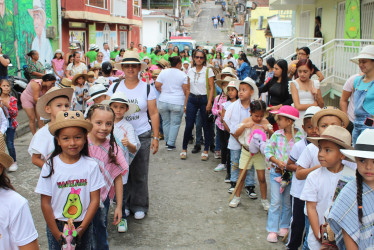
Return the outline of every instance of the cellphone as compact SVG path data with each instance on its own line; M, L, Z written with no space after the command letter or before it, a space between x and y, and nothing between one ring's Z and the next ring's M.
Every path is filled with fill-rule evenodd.
M374 127L374 119L367 117L364 123L364 125L368 126L369 127Z

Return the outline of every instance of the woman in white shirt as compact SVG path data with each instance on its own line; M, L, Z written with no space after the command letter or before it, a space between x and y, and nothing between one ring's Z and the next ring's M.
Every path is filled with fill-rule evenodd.
M222 54L219 52L216 53L216 58L213 59L213 64L215 68L217 68L222 69L223 67L223 63Z
M200 114L205 137L204 146L204 150L200 158L204 161L208 160L208 152L212 137L208 124L208 114L211 112L214 92L214 74L212 70L207 68L206 65L207 58L205 53L200 50L196 50L193 56L193 66L188 73L188 87L184 109L186 114L186 125L184 133L182 153L180 155L181 159L187 159L187 146L191 136L198 110L200 110Z

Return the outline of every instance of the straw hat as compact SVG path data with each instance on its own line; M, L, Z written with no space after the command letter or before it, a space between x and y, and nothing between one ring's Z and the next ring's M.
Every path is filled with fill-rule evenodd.
M76 81L79 77L83 77L85 81L86 81L88 77L87 78L87 74L76 74L72 79L72 83L73 85L77 85L76 82Z
M351 140L351 135L348 130L340 126L334 125L329 125L325 130L320 137L307 137L308 140L312 143L318 147L319 141L321 140L325 140L330 141L337 144L346 149L354 149L351 145L352 139Z
M169 61L168 63L165 59L161 58L157 63L158 64L161 66L162 66L163 69L168 68L169 68Z
M374 60L374 45L369 45L365 47L361 50L361 51L358 56L351 58L351 61L357 64L359 63L359 59L370 59Z
M357 157L369 159L374 159L374 130L372 129L365 129L359 136L357 139L356 143L353 150L347 149L341 150L342 153L349 158L354 161L356 156Z
M125 64L141 64L141 71L145 70L147 68L147 64L143 62L140 61L139 55L137 52L133 51L126 50L126 52L124 53L122 62L116 63L115 66L118 70L122 70L122 65Z
M236 74L234 73L234 69L230 67L225 67L221 72L221 73L217 75L217 79L222 79L222 75L231 75L233 77L237 78Z
M14 163L14 161L12 157L7 154L3 152L0 152L0 163L3 167L7 169L8 168Z
M101 67L101 64L97 63L95 64L94 65L91 69L92 70L94 70L99 69L100 71Z
M283 105L279 110L276 110L270 111L270 113L283 116L291 119L294 120L294 121L299 119L299 111L295 108L291 106L287 105Z
M122 103L126 104L128 107L128 109L124 116L128 116L139 111L140 111L139 107L138 105L134 103L130 103L124 92L117 92L113 94L110 99L109 104L110 106L110 104L115 102Z
M65 88L72 87L72 80L71 80L68 78L63 78L58 84L59 87L61 88Z
M73 50L74 49L78 49L79 48L76 43L71 43L69 49Z
M95 77L94 72L93 71L89 71L87 74L87 78L91 77Z
M71 99L72 101L72 96L74 91L73 88L67 87L65 88L53 87L47 91L44 95L39 98L36 107L37 112L42 118L49 119L51 118L51 114L47 113L45 110L45 108L50 101L55 98L60 96L64 96L68 97L70 103Z
M250 77L246 77L245 79L240 81L240 83L245 83L252 87L254 91L251 97L252 102L254 100L260 99L259 98L259 93L258 88L255 82Z
M72 127L80 127L86 129L88 133L92 128L93 125L88 121L84 119L84 116L82 112L78 111L60 111L56 116L56 121L50 124L49 126L49 130L52 135L55 135L55 132L63 128Z
M219 79L220 80L216 80L216 82L217 86L221 88L222 90L223 88L223 84L228 83L232 81L238 80L235 78L230 76L226 76L223 80Z
M230 81L226 87L224 89L225 94L227 94L228 88L229 87L233 87L237 89L238 92L239 90L240 81L239 81L235 79L231 81ZM227 78L226 76L225 80Z
M34 0L33 3L33 7L32 9L28 9L28 12L31 17L34 18L34 12L39 12L41 14L42 18L43 26L47 25L46 24L46 15L45 11L42 7L41 0Z
M86 101L89 102L90 102L99 97L103 95L106 95L107 91L106 87L102 84L95 84L89 88L88 94L90 97L91 98Z
M54 56L58 53L59 53L63 56L64 56L64 52L60 49L58 49L54 52Z
M318 122L323 116L337 116L343 123L343 127L345 127L346 128L349 124L349 119L347 115L344 112L337 108L332 106L328 106L323 108L315 114L312 118L312 125L317 128Z

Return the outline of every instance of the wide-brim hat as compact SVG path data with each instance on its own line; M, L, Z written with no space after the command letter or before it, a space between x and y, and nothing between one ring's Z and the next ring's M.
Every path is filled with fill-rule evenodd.
M79 48L76 43L71 43L69 47L69 49L73 50L74 49L78 49Z
M59 96L64 96L68 97L70 103L71 99L72 101L72 96L74 91L73 88L69 87L62 88L56 87L52 87L52 88L48 90L45 94L38 99L36 106L36 110L37 112L40 116L41 117L45 119L49 119L51 118L51 114L47 113L45 110L45 108L50 101L55 98Z
M315 114L312 118L312 123L313 127L317 127L318 123L319 120L324 116L337 116L342 122L344 127L346 128L349 124L350 121L349 120L348 116L344 112L337 108L332 106L326 106L316 113Z
M63 78L58 84L59 87L61 88L65 88L72 87L72 80L71 80L68 78Z
M87 74L87 78L91 77L95 77L94 72L93 71L89 71Z
M64 52L60 49L58 49L54 52L54 56L58 53L59 53L63 56L64 56Z
M299 119L299 111L295 108L291 106L287 105L283 105L279 110L276 110L270 111L270 113L286 117L295 121Z
M94 44L90 44L89 49L89 50L93 50L96 49L96 45Z
M0 152L0 163L3 167L7 169L8 168L14 163L14 162L13 158L4 152Z
M142 61L147 60L145 59L151 60L148 56L144 56L146 57L143 57Z
M98 63L94 64L94 66L89 70L94 70L99 69L100 70L102 68L100 63Z
M79 127L83 128L87 130L87 132L91 131L91 130L93 126L90 122L84 119L84 116L82 112L78 111L59 111L56 116L56 118L55 122L51 123L49 126L49 130L52 135L55 135L55 132L58 130L69 127Z
M107 91L106 87L102 84L95 84L89 88L88 94L90 97L91 98L86 101L89 102L90 102L97 98L101 96L106 95Z
M228 88L228 87L232 87L236 88L239 93L239 89L240 81L235 79L235 80L230 81L228 84L224 89L225 94L227 94Z
M354 148L351 146L352 138L351 140L351 135L348 130L340 126L334 125L329 125L324 131L320 137L307 137L308 140L312 143L318 147L319 143L319 141L323 140L330 141L346 149L352 150Z
M87 74L76 74L72 79L72 84L75 85L76 85L76 81L79 77L83 77L85 81L86 81L88 77Z
M355 157L363 158L368 159L374 159L374 130L372 129L366 129L358 136L355 146L354 144L354 149L341 149L341 151L345 156L354 161L355 161Z
M367 46L366 46L360 51L359 55L350 59L353 62L357 64L359 63L359 59L369 59L374 60L374 45L369 45Z
M41 6L41 1L39 0L34 0L33 3L33 9L28 9L28 12L31 17L34 18L33 15L34 12L38 12L42 15L43 25L44 27L46 24L46 15L45 10L41 7L42 5Z
M139 111L140 110L138 105L134 103L130 103L125 93L121 92L117 92L113 94L110 99L109 104L110 106L110 104L115 102L122 103L126 104L128 106L128 110L126 111L125 116L128 116Z
M162 70L160 69L154 69L152 72L152 77L156 77L160 74Z
M234 71L235 70L230 67L224 67L226 68L222 69L221 73L216 76L218 80L219 79L222 79L222 75L231 75L232 77L236 77L236 75Z
M169 67L169 61L168 63L165 59L161 58L162 59L158 60L157 64L158 64L164 68L162 69L167 68Z
M318 106L310 106L310 107L306 109L305 113L303 118L305 119L306 118L312 118L315 114L321 110L322 109Z
M122 71L122 65L127 64L140 64L141 66L141 71L145 70L147 68L147 64L144 62L140 61L140 58L138 53L134 51L131 51L127 50L124 54L121 62L115 64L115 68Z
M228 83L232 81L238 80L235 78L230 76L226 76L223 80L219 79L220 80L216 80L216 82L217 86L221 88L222 90L223 88L223 84Z
M259 93L258 88L256 84L253 79L249 78L251 77L247 77L239 82L241 83L239 84L244 83L245 83L249 85L253 88L254 91L251 97L251 101L259 99Z

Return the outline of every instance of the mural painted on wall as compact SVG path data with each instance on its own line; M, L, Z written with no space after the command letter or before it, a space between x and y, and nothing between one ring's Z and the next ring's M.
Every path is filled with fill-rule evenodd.
M51 14L51 0L0 0L0 42L3 48L3 53L10 57L13 67L9 68L9 75L14 74L14 71L26 64L29 59L26 54L33 49L38 51L40 55L39 61L45 64L46 60L49 64L53 56L52 46L49 39L46 38L46 28L52 23Z

